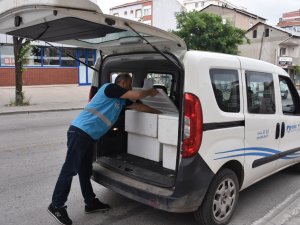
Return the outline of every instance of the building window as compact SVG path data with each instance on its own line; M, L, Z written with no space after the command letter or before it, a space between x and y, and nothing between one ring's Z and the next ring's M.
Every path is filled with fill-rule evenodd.
M267 29L269 28L265 29L265 37L269 37L269 29Z
M146 8L145 10L144 8L144 16L148 16L151 15L151 9L150 8Z
M222 23L225 25L227 22L228 21L224 18L222 18Z
M0 46L0 52L1 56L0 54L1 60L0 65L3 66L15 66L14 54L14 50L13 46Z
M240 112L240 91L238 73L236 70L220 69L210 69L210 75L212 87L214 92L216 101L219 107L222 111L227 112L235 113Z
M57 48L49 47L44 47L43 50L44 50L43 61L43 65L52 66L59 66L60 64L60 52Z
M74 57L79 57L82 61L86 62L84 54L82 59L80 54L76 54L77 50L74 48L57 48L42 46L32 46L30 51L26 54L25 63L24 65L28 67L47 67L51 66L58 67L60 66L65 67L75 67L80 66L78 62L65 54L67 53ZM2 46L0 49L1 56L0 54L1 63L0 66L10 66L15 67L14 60L13 46ZM88 52L89 50L88 60L88 65L94 65L94 60L95 50L90 50L91 49L85 51Z
M66 53L67 53L72 56L76 56L76 49L74 48L75 49L69 48L65 48L62 50L61 59L61 66L66 67L76 67L77 65L77 61L76 61L72 58L67 55Z
M253 38L257 38L257 30L253 30Z
M199 4L197 1L195 4L195 8L198 8Z
M135 17L137 18L141 18L142 17L141 10L142 9L137 9L135 12Z
M116 16L119 16L119 13L115 13L112 15Z
M124 11L124 15L126 16L127 15L127 11Z
M132 11L131 9L130 14L133 14L133 10Z
M27 54L26 61L25 65L28 66L41 66L41 62L42 48L38 46L32 46L31 51Z
M286 48L280 48L280 56L286 56Z
M204 1L201 2L201 6L203 9L204 5Z

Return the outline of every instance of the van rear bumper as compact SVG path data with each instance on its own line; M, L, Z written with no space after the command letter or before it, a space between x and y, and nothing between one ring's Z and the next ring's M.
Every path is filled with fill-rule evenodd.
M145 183L126 176L106 168L98 164L97 162L93 164L93 172L92 179L105 187L129 198L161 210L172 212L191 212L196 211L201 204L210 183L214 175L207 165L199 155L196 156L188 159L182 159L179 168L174 188L164 188Z

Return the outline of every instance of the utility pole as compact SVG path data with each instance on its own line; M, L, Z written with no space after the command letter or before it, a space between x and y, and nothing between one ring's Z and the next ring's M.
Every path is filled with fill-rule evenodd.
M261 59L262 51L263 43L265 32L265 31L262 33L261 44L259 56L259 61Z

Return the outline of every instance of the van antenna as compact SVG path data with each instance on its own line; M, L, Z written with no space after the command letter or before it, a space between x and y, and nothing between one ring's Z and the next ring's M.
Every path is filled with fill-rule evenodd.
M148 40L139 33L126 22L125 21L125 26L127 26L135 33L141 38L148 44L156 51L159 53L166 59L173 64L180 70L182 70L182 69L177 63L173 61L164 53L155 46L151 44Z

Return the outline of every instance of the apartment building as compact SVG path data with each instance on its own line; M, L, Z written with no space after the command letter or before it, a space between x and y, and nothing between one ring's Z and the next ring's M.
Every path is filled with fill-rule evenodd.
M210 4L201 10L201 12L207 12L216 14L222 17L223 23L229 23L235 27L239 28L243 30L247 30L259 22L264 22L267 20L266 19L254 14L237 8L233 8L229 6L222 6Z
M298 32L300 33L300 8L299 10L285 13L283 14L282 18L279 19L279 23L276 25L279 27L287 29L291 31Z
M228 1L224 0L184 0L183 3L183 4L188 12L194 10L199 11L210 5L214 5L218 6L234 8L240 8L236 6Z
M141 0L137 1L131 2L124 4L115 6L110 9L110 15L118 16L132 20L142 22L146 24L154 26L164 30L172 30L176 29L176 19L175 14L183 10L183 5L177 0Z

